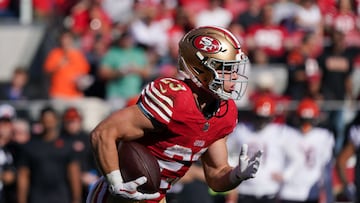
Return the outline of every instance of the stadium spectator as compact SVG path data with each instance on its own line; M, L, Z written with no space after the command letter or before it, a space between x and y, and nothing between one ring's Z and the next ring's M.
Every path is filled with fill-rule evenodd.
M118 109L124 107L126 100L131 97L139 94L144 80L150 76L151 69L148 65L148 59L145 50L137 46L134 41L133 36L128 32L124 32L118 38L114 40L114 44L109 49L104 56L101 62L99 72L101 78L106 81L106 100L108 100L113 109Z
M44 20L50 18L53 13L55 10L55 9L51 1L41 0L35 0L33 1L34 13L35 17L39 20Z
M171 26L173 22L171 20L169 23L169 16L163 15L165 16L159 16L157 4L153 5L152 3L139 3L135 10L138 17L131 22L129 26L129 30L131 33L135 42L140 45L148 49L153 49L154 53L155 53L159 56L164 56L168 51L168 46L167 31Z
M89 24L90 18L89 20L88 10L90 2L88 1L79 1L73 8L72 6L71 12L69 16L69 19L71 19L70 24L69 26L72 33L77 36L81 36L87 31Z
M347 48L344 42L344 34L338 31L334 31L331 36L331 43L329 46L325 47L323 52L318 59L318 62L322 73L322 77L320 91L323 97L324 101L338 101L340 102L335 109L330 109L328 112L328 125L334 127L336 139L335 149L335 153L339 152L343 145L345 123L343 106L346 99L351 101L354 97L352 90L352 78L354 57L358 52L350 48Z
M21 118L14 120L14 124L13 122L14 128L14 135L12 140L17 143L21 144L25 144L26 143L30 140L31 136L30 124L28 120L22 119Z
M319 6L316 4L316 0L300 0L299 4L300 6L294 17L295 19L295 24L298 30L299 29L308 32L314 32L314 33L322 35L323 33L323 24L324 26L323 19L322 14L321 14Z
M198 13L195 16L195 22L194 22L196 27L209 25L218 26L226 28L229 26L233 18L232 13L228 10L224 8L224 1L222 0L209 0L209 4L208 7L202 10Z
M21 153L18 157L17 164L17 195L19 203L62 203L66 202L73 203L81 203L81 197L80 165L78 161L71 142L61 137L60 137L58 113L50 107L45 106L41 111L40 122L42 129L41 133L33 136L32 139L21 148Z
M72 143L73 150L77 153L80 162L81 172L82 189L83 195L82 199L84 203L85 203L86 197L91 186L99 177L99 174L96 168L95 160L94 160L90 146L89 137L87 133L82 126L82 115L76 107L67 107L63 113L62 120L62 126L63 124L61 136L66 139L69 139Z
M199 0L195 1L191 0L179 0L179 6L183 7L186 10L191 14L195 15L201 11L208 7L209 1L210 0Z
M251 1L241 0L225 0L224 3L224 8L231 12L232 16L233 16L233 20L237 18L238 16L244 12L246 12L248 8L248 3Z
M0 105L0 117L5 118L7 118L11 120L12 119L16 117L16 110L12 105L5 103L4 103Z
M67 20L69 28L79 41L81 50L87 53L94 45L95 41L99 38L101 38L105 44L110 43L111 38L112 22L107 14L101 6L100 2L96 1L81 1L72 8L71 13L68 20Z
M85 55L88 62L89 62L90 68L89 76L93 79L93 83L87 88L84 91L85 96L88 97L97 97L103 99L105 99L105 88L106 82L100 77L98 73L100 68L101 61L103 58L109 47L108 43L101 37L95 39L94 43L90 48L90 49L85 52Z
M317 52L316 48L317 43L316 41L317 39L315 33L308 33L303 36L302 41L299 46L290 51L287 57L287 61L288 79L287 87L285 93L288 96L293 100L300 100L306 97L311 96L311 97L321 99L320 91L319 86L320 77L321 77L320 69L316 60Z
M9 148L14 158L14 160L17 160L19 155L19 153L21 146L27 143L31 138L31 125L29 121L25 119L19 118L17 118L13 120L13 135L9 144Z
M336 8L336 3L339 1L335 0L317 0L317 3L322 14L325 15L329 13L331 13L335 12Z
M273 23L273 8L271 4L267 4L262 7L261 12L261 22L256 24L252 24L246 31L246 46L248 49L249 53L257 50L258 49L264 51L269 58L269 63L280 63L285 61L284 57L287 50L287 45L288 45L287 41L288 33L286 27Z
M8 149L12 156L14 161L14 166L19 158L20 149L23 145L29 141L31 137L30 130L30 125L29 121L26 120L21 118L16 118L12 120L13 132L13 134L11 139L6 148ZM5 199L4 203L10 203L17 202L17 189L16 181L15 181L11 184L9 184L4 187L4 195Z
M242 26L243 30L246 32L250 26L261 23L261 0L252 0L254 1L249 1L248 9L246 10L242 13L235 19L234 18L234 22Z
M84 1L82 0L74 0L70 1L56 0L48 1L50 0L33 0L32 2L34 11L34 15L36 19L42 22L46 22L50 24L56 22L56 20L60 20L61 21L65 16L69 14L70 9L77 3L80 1ZM14 2L18 1L20 5L20 0L14 0ZM57 18L59 19L54 19Z
M102 0L101 5L104 10L109 16L112 22L126 25L126 24L130 23L133 18L134 18L134 14L133 10L134 8L135 0L124 0L120 1L116 0Z
M107 14L102 8L100 2L96 1L80 1L72 8L70 18L71 16L72 22L71 24L72 32L78 36L82 36L90 29L95 30L99 30L104 32L108 32L110 31L111 21Z
M289 31L291 27L292 29L295 14L296 14L299 8L299 6L296 1L288 0L278 0L274 2L274 17L273 19L276 24L283 24L287 25Z
M76 46L75 48L74 39L72 33L68 31L65 31L60 34L59 41L59 46L52 49L48 54L45 59L44 68L44 72L47 73L48 77L50 83L48 92L51 99L59 99L68 100L82 98L83 94L82 89L79 89L84 85L90 85L86 83L86 77L90 70L89 64L84 55Z
M347 46L360 46L360 35L359 28L360 30L359 18L355 10L355 1L349 0L339 0L337 3L336 11L335 12L327 13L326 17L325 18L325 30L329 32L330 33L334 30L340 31L340 32L344 33L345 37L345 39L344 40Z
M34 94L33 91L34 91L31 87L28 81L28 73L26 69L22 67L18 66L20 67L15 68L12 75L9 83L3 85L3 86L0 90L0 99L3 100L10 100L15 101L22 100L33 99Z

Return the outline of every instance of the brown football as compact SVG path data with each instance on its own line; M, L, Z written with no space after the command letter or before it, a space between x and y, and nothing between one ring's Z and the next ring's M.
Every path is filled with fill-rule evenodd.
M149 149L142 145L136 142L133 141L129 142L125 142L119 143L118 147L119 161L119 165L122 176L125 182L129 181L134 180L144 175L147 178L147 182L145 184L138 187L138 191L144 193L154 193L159 190L160 182L160 168L156 158L152 154Z

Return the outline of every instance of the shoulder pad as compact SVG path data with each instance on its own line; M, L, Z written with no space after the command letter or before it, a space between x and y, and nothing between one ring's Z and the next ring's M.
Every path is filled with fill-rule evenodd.
M188 95L192 95L190 88L187 87L186 84L179 80L172 78L160 78L149 83L143 90L140 99L140 104L143 110L149 115L162 123L168 123L172 117L173 113L178 106L176 105L177 101L188 98Z

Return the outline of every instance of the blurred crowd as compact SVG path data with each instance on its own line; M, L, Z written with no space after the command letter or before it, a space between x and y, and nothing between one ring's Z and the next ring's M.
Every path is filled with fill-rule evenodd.
M287 124L292 115L287 111L292 101L300 101L306 98L316 101L321 110L330 101L336 101L335 106L328 109L317 117L334 138L332 158L338 158L348 141L357 140L349 135L343 107L349 103L356 104L359 98L358 88L352 80L354 71L360 68L360 1L356 0L202 0L195 1L183 0L32 0L34 22L46 25L46 33L31 67L15 67L11 78L0 86L1 107L0 128L0 172L1 176L0 180L0 202L15 202L16 197L22 197L17 202L22 203L28 202L26 196L33 202L75 202L83 200L89 185L99 176L90 154L86 135L87 131L81 124L83 119L78 108L68 105L60 111L52 106L45 106L37 112L37 119L30 116L26 109L16 109L5 102L28 101L40 99L68 102L90 98L97 98L105 101L110 111L134 104L144 84L157 77L177 77L178 42L185 33L196 26L213 25L228 28L240 41L244 52L249 56L252 69L282 69L286 74L285 87L279 92L274 91L280 81L274 80L274 74L263 74L257 78L251 78L256 85L248 90L249 105L263 96L270 97L278 106L272 122ZM0 19L19 19L21 0L0 0ZM243 120L250 114L239 107L239 120ZM61 193L55 194L64 198L53 199L52 188ZM33 138L37 139L24 147L19 147ZM48 160L45 155L54 156L53 160ZM55 149L61 149L61 154L55 153Z

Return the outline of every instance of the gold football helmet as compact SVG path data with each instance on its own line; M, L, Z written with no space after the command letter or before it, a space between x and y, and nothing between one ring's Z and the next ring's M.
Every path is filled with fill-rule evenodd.
M199 87L206 88L221 99L226 100L230 99L238 100L245 94L248 82L246 66L248 62L248 58L241 50L239 42L231 32L223 28L212 26L205 26L203 27L195 28L186 34L179 42L179 71L185 78L190 79ZM236 85L232 92L226 91L225 92L224 85L225 80L229 80ZM225 74L230 74L230 79L225 79ZM233 76L237 73L237 77Z

